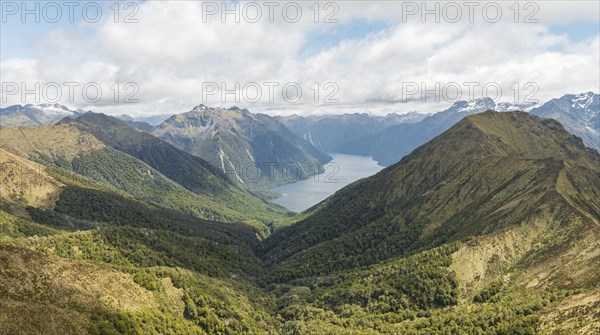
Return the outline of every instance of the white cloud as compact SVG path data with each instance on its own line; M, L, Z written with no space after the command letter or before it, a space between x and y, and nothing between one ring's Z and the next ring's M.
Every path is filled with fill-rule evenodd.
M578 2L569 8L541 1L539 13L540 24L515 24L505 10L502 23L490 24L485 22L467 23L401 22L402 5L395 2L342 2L337 16L341 24L365 20L388 20L387 29L367 35L349 38L304 58L298 56L313 32L336 28L335 24L315 24L312 19L313 12L304 7L305 18L295 25L278 19L274 24L262 19L259 23L223 23L215 19L202 23L202 6L196 2L167 2L151 1L140 4L137 24L116 24L107 20L94 25L84 24L71 30L57 29L36 40L40 56L36 59L8 59L1 62L2 82L98 82L103 88L103 99L93 105L78 97L74 103L63 102L77 107L110 113L155 114L183 112L202 101L202 82L226 83L231 89L236 81L243 85L254 81L262 85L264 99L258 104L243 102L210 100L209 104L245 106L252 110L273 113L299 113L367 111L377 113L438 110L449 104L442 100L439 104L429 95L426 102L401 103L403 82L425 83L429 89L437 83L498 82L502 88L504 101L514 98L510 86L515 82L520 82L521 100L527 92L523 87L526 82L536 82L540 90L535 97L542 101L565 94L598 89L600 41L599 36L574 44L567 35L553 34L548 25L576 20L598 20L597 2ZM303 91L303 98L299 104L286 103L281 97L281 88L276 90L277 98L274 103L267 103L265 82L299 82ZM111 85L115 82L124 83L133 82L139 85L136 104L115 103ZM316 81L320 84L320 101L332 90L322 90L325 82L335 82L339 87L338 104L314 104L312 87ZM8 103L21 103L19 97L12 96ZM327 13L321 8L321 19ZM121 91L120 100L128 92ZM465 90L462 99L469 98ZM481 87L475 93L481 95Z

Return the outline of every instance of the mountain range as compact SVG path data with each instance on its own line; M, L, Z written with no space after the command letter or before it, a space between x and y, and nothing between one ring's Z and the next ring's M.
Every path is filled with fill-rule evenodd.
M154 117L134 118L124 114L118 117L137 129L153 133L180 148L205 159L243 181L248 181L248 175L252 175L252 189L264 193L264 189L287 182L282 177L283 171L279 168L278 178L263 178L273 172L268 169L261 169L261 182L256 182L255 173L240 173L239 166L247 166L252 160L252 143L246 130L249 126L241 124L230 126L227 122L249 118L262 121L264 129L287 138L292 146L299 146L310 158L299 158L300 172L294 171L297 180L306 176L315 159L322 164L329 159L324 153L342 153L372 156L380 165L388 166L398 161L417 147L425 143L449 128L464 117L490 109L501 111L521 110L540 116L554 119L562 123L568 131L582 138L587 146L600 151L600 96L594 92L578 94L568 94L540 105L536 103L521 103L495 102L489 98L482 98L469 101L458 101L445 110L431 115L413 112L402 114L391 113L385 116L378 116L366 113L358 114L304 116L294 115L285 117L277 116L273 118L299 137L310 143L314 148L308 147L297 139L290 139L290 133L271 118L262 114L252 114L238 108L223 109L200 106L190 112L169 116L162 114ZM39 105L11 106L0 110L0 124L7 126L44 124L66 116L78 117L83 111L73 111L64 106L56 104L43 104ZM192 125L193 121L182 121L191 117L201 108L212 113L205 118L214 119L224 134L215 135L203 134L200 129ZM251 154L237 151L230 146L213 143L213 139L218 138L224 143L232 142L231 135L237 142L247 142L243 145ZM280 162L271 156L257 162L254 156L254 162L264 166L264 162ZM220 114L232 116L234 111L244 116L228 120ZM226 129L236 129L242 133L227 133ZM219 147L223 148L224 156L220 152Z
M419 122L414 123L400 124L388 127L379 132L357 138L344 146L341 152L345 153L371 156L383 166L388 166L397 162L413 150L446 130L466 116L492 109L501 111L530 109L533 105L514 105L507 103L495 103L491 98L483 98L470 101L456 101L452 106L445 110L434 114L425 118Z
M331 153L344 152L347 144L361 137L377 133L391 126L403 123L413 123L418 122L428 116L428 114L412 112L405 114L399 114L391 113L385 116L380 116L364 113L336 115L308 116L303 116L295 115L284 117L276 117L293 132L308 141L314 146L324 152Z
M540 106L536 104L525 104L495 103L491 98L483 98L470 101L459 101L453 104L450 108L427 117L417 123L404 123L391 126L380 131L362 136L340 146L339 151L343 153L365 155L371 156L383 166L388 166L397 162L416 148L448 129L466 116L482 112L489 109L500 111L508 111L519 110L529 112L536 115L555 119L563 124L568 131L582 138L587 146L599 150L600 118L599 95L591 92L577 95L566 95L559 99L554 99Z
M584 145L582 138L570 134L559 122L518 111L487 111L463 116L459 121L376 175L354 182L305 212L294 217L259 198L210 163L111 116L89 113L43 126L1 128L0 162L2 166L0 202L0 334L337 334L594 334L600 330L599 244L600 240L600 153Z

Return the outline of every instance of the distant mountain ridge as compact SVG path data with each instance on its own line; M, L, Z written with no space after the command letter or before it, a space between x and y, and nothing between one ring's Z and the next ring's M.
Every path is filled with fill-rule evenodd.
M598 94L591 92L578 94L568 94L558 99L553 99L540 106L535 103L521 103L495 102L489 98L482 98L469 101L458 101L444 111L431 115L416 123L405 123L391 126L379 132L356 139L344 147L343 153L373 156L381 165L388 166L398 161L420 145L425 143L452 126L466 116L482 112L489 109L503 112L517 110L531 113L535 115L556 120L560 122L571 133L582 138L586 146L600 150L600 99Z
M64 105L57 103L42 103L38 104L12 105L5 108L0 108L0 126L20 126L43 125L53 121L58 121L65 117L76 118L85 113L91 111L87 111L80 109L72 109ZM173 114L163 114L148 116L132 117L126 114L116 115L116 117L139 129L148 130L152 127L159 124L171 116Z
M388 127L402 123L411 123L418 122L429 115L415 112L410 113L402 114L391 113L384 116L379 116L366 113L361 113L337 115L304 116L294 115L285 117L279 116L276 118L286 125L292 132L308 141L320 150L330 153L343 152L347 151L346 146L355 139L379 132Z
M147 116L135 116L133 117L126 114L122 114L120 115L116 115L116 117L122 120L127 122L140 123L145 123L151 126L155 126L160 124L173 115L174 114L162 114Z
M354 154L373 156L381 165L387 166L396 162L415 148L436 136L466 116L490 109L500 111L521 110L540 116L558 120L570 132L582 138L587 146L600 150L600 99L597 93L588 92L577 94L567 94L560 98L550 100L542 105L526 103L495 102L489 98L482 98L471 101L458 101L444 111L431 115L426 115L413 112L406 114L389 114L385 116L376 116L365 113L359 114L304 116L295 115L284 117L278 116L274 117L295 134L307 141L322 152ZM76 118L84 112L80 110L72 110L65 106L57 104L40 104L38 105L15 105L0 110L0 126L11 126L41 125L67 116ZM156 123L168 117L166 114L149 117L134 118L124 114L118 117L134 127L147 132L156 132ZM215 153L210 153L211 163L221 166L220 159L214 159Z
M44 103L38 104L14 105L0 109L0 126L19 126L42 125L46 124L52 121L59 120L65 117L77 117L86 112L82 110L72 110L65 106L57 103Z
M388 166L397 162L416 148L440 134L465 117L488 110L506 111L511 110L529 110L534 104L525 104L497 103L490 98L481 98L470 101L457 101L446 110L426 117L421 121L414 123L405 123L394 125L376 133L356 139L346 146L344 153L371 156L382 165Z

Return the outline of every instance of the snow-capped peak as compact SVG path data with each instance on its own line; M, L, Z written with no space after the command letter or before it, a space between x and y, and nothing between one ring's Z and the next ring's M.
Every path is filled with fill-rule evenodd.
M591 104L595 102L593 101L598 98L598 95L592 92L585 92L587 93L582 93L574 96L572 100L572 102L571 107L575 108L584 109L588 109Z
M453 104L450 109L462 113L473 113L482 112L486 110L494 110L502 112L518 110L527 112L536 107L538 103L523 103L501 102L496 103L492 99L488 97L483 97L485 98L480 98L469 101L459 101Z
M504 102L500 102L496 104L496 106L495 110L503 112L512 111L521 111L528 112L532 110L534 108L538 106L538 103L535 102L531 103L518 103Z
M480 98L469 101L461 101L455 102L451 108L456 110L458 112L464 112L483 111L489 109L494 109L495 105L494 101L488 97L483 97L485 98Z
M28 104L23 107L30 108L39 110L43 112L47 116L51 118L59 118L67 116L72 116L78 112L74 110L71 110L67 107L61 104L55 103L43 103L35 105Z
M203 104L202 104L195 106L193 109L193 111L205 111L209 109L208 107Z

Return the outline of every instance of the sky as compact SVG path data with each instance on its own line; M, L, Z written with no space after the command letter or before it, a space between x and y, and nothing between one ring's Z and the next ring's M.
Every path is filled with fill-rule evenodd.
M106 113L144 116L185 112L200 104L223 107L236 106L273 115L367 112L377 114L440 111L456 101L488 96L497 101L542 103L565 94L600 90L600 5L598 1L497 1L493 2L379 1L266 2L202 1L126 1L44 2L0 1L0 76L3 107L15 104L55 102L74 108Z

